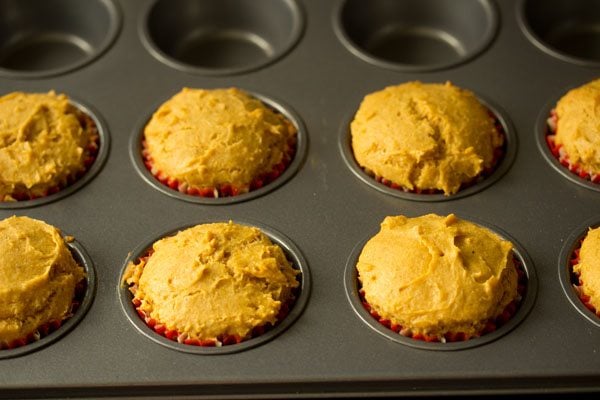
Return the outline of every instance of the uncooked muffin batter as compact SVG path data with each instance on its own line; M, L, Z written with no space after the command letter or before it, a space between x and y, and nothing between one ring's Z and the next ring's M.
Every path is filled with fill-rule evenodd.
M247 191L254 179L270 172L288 156L292 153L291 145L295 142L296 129L285 117L266 106L259 100L236 88L207 90L185 88L163 104L155 112L144 131L147 151L156 170L189 186L199 188L211 188L230 183L242 192Z
M0 342L8 343L18 339L23 339L35 331L42 325L51 321L61 321L69 315L75 293L76 286L85 276L84 269L75 262L58 229L43 222L26 217L13 217L0 221Z
M568 156L570 163L580 166L585 171L591 174L600 174L600 78L570 91L558 101L556 109L557 120L555 141L556 145L562 145Z
M584 294L590 297L589 301L596 309L600 311L600 228L589 229L587 236L583 241L581 247L578 264L573 266L574 272L578 273L582 284L582 289Z
M359 165L378 177L384 178L408 190L441 190L447 195L456 193L464 183L469 183L486 169L493 168L495 161L495 150L503 145L503 137L497 130L487 110L471 92L457 87L448 82L444 84L426 84L419 82L410 82L395 86L391 86L366 96L362 102L351 124L352 146L355 158Z
M46 195L48 190L64 186L79 173L85 170L86 148L93 139L90 131L83 128L78 118L78 110L70 104L67 95L51 93L28 93L16 92L0 97L0 201L13 201L16 194L25 195L29 197L40 197Z
M380 232L368 241L361 252L357 265L358 274L367 301L382 317L402 326L412 332L440 337L449 332L466 334L470 336L479 334L489 319L497 317L517 296L517 275L512 256L512 244L486 229L467 221L462 220L451 214L445 217L431 214L413 218L402 216L386 217L382 223Z
M124 278L137 299L141 301L140 310L166 326L192 338L203 339L215 339L225 335L247 338L251 335L253 328L269 323L274 324L282 305L293 297L292 290L299 285L296 276L298 272L288 262L281 248L275 244L257 228L236 224L230 222L198 225L180 232L174 236L161 239L153 245L153 252L147 261L129 265Z

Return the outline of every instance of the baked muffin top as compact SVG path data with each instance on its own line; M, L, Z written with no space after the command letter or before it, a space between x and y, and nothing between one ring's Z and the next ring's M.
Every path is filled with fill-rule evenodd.
M416 81L388 87L365 96L350 126L354 156L359 165L378 177L384 178L408 190L441 190L447 195L456 193L463 184L471 182L486 169L493 167L496 160L495 150L502 146L503 140L487 110L470 91L456 87L448 82L444 84L427 84Z
M555 141L556 145L562 145L571 163L581 166L586 171L596 174L600 173L600 78L584 85L569 91L558 101L556 108L557 123Z
M89 129L84 129L78 118L79 110L70 104L67 96L51 91L47 93L32 93L14 92L0 97L0 201L13 201L15 194L25 194L30 197L40 197L47 194L48 189L64 186L79 173L85 170L86 146L93 140Z
M579 277L582 284L583 293L590 297L590 303L598 310L600 310L600 228L595 228L589 230L584 240L583 240L579 254L579 262L573 266L573 271L579 274Z
M462 220L453 215L443 216L429 214L414 218L402 216L386 217L382 223L380 231L365 244L357 263L358 275L366 300L380 316L417 334L441 337L447 333L464 333L470 337L482 333L487 321L500 315L508 304L517 298L517 273L512 256L512 244L486 229L468 221Z
M0 342L9 343L14 340L21 339L34 332L41 326L52 321L61 321L69 316L75 292L75 287L85 276L84 269L75 262L58 229L41 221L25 217L14 216L0 221Z
M145 261L130 263L124 276L126 283L130 285L135 298L141 302L140 309L148 316L165 325L168 329L187 334L191 338L204 340L217 339L223 336L237 336L242 339L250 338L253 328L277 321L277 316L283 304L293 299L293 291L299 284L296 278L298 271L291 266L280 247L275 244L257 228L228 222L197 225L154 243L151 256Z
M287 119L244 91L235 88L206 90L185 88L160 106L146 126L144 132L147 151L155 168L168 176L193 187L210 188L225 184L234 185L241 192L247 191L254 179L270 172L293 151L292 145L296 137L296 129Z

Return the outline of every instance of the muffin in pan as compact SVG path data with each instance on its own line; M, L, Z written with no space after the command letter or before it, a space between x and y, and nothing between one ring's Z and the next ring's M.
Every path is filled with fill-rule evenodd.
M501 125L494 116L477 98L472 92L457 87L448 82L444 84L429 84L416 81L388 87L365 96L350 125L352 150L356 161L365 171L379 181L393 188L416 193L441 193L451 195L491 174L503 155L504 133Z
M506 322L515 314L525 289L523 285L523 271L516 265L511 243L487 229L468 221L462 220L453 215L443 216L430 214L410 219L404 216L386 217L382 223L380 231L365 244L358 258L356 266L363 304L371 314L384 325L404 336L427 341L462 341L493 331Z
M575 250L573 259L571 261L572 265L572 271L575 275L578 283L575 287L580 298L586 307L595 313L600 316L600 227L589 229L587 234L581 242L581 247Z
M275 244L258 228L230 222L199 224L155 242L150 250L136 262L130 262L122 278L133 295L132 302L147 325L163 336L181 343L203 346L219 346L233 344L255 337L274 326L284 318L295 301L299 271L292 266L279 245Z
M13 92L0 97L0 201L16 201L36 199L55 193L73 183L83 175L95 160L99 146L99 138L97 126L91 117L72 104L67 96L51 91L47 93L35 93Z
M142 153L146 167L160 182L183 193L205 197L224 197L242 194L261 187L276 179L289 165L295 154L297 137L297 129L287 118L250 94L236 88L210 90L185 88L160 106L145 127L142 144Z
M58 229L41 221L25 217L14 216L0 221L0 349L10 349L23 346L38 339L59 328L63 322L71 316L80 303L80 298L85 287L85 271L74 259Z
M598 99L600 95L600 78L569 91L558 101L555 108L551 110L548 120L548 134L546 138L551 151L561 164L580 177L595 183L600 183L600 113L597 106Z

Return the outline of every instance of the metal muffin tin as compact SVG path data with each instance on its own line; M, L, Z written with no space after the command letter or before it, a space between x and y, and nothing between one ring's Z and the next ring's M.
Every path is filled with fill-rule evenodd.
M583 314L563 281L565 256L560 255L584 229L600 220L599 192L566 178L547 161L538 120L564 92L598 77L600 35L592 27L600 23L600 8L592 1L575 0L354 1L256 0L250 9L243 0L94 0L81 7L76 0L14 1L0 0L0 93L57 90L88 106L103 122L112 142L102 168L83 186L54 201L27 207L0 208L0 219L16 214L41 219L72 234L86 249L97 271L97 290L89 311L70 332L36 351L0 360L0 398L31 397L223 397L374 396L583 392L600 391L600 330L595 316ZM354 310L345 291L345 267L353 251L389 215L417 216L433 212L442 215L454 213L488 223L516 241L531 260L525 264L537 275L537 294L529 312L509 331L487 343L453 351L434 351L410 347L384 337L366 324ZM159 345L139 332L122 309L118 295L122 265L150 235L203 221L252 221L281 233L303 253L313 282L304 312L279 335L255 347L228 354L211 355L186 353ZM349 121L365 94L411 80L452 83L471 90L497 108L514 136L514 158L499 177L480 190L434 202L403 198L376 189L357 178L341 148ZM237 87L289 105L305 128L305 155L299 159L296 172L271 190L239 202L220 204L190 202L162 194L140 176L130 156L132 141L152 109L185 86L201 88ZM31 32L38 32L31 41L17 42ZM105 17L85 18L88 10ZM408 8L400 13L395 5L403 2Z

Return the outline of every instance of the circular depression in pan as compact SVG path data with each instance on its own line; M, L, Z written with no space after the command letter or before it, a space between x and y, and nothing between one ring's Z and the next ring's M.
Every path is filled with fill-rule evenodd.
M568 1L556 0L521 0L517 10L519 24L526 37L537 47L548 54L564 61L580 65L595 67L600 66L600 9L597 2L589 0L572 0Z
M405 0L401 1L387 0L340 0L334 18L334 28L338 37L347 49L355 55L368 62L381 67L406 71L422 71L446 68L462 63L474 57L486 48L494 38L498 24L497 12L492 2L485 0L460 0L448 2L433 0Z
M0 209L12 209L34 207L52 202L68 196L78 190L89 182L101 169L108 156L110 144L110 136L105 123L98 113L90 106L77 99L70 98L68 103L70 103L90 118L94 123L98 133L98 151L92 164L78 179L69 185L52 194L34 199L28 200L4 202L0 200Z
M214 75L235 74L259 68L273 62L291 50L301 36L304 23L303 15L295 0L156 0L150 4L141 22L140 31L143 42L152 55L162 62L174 68L188 72Z
M578 185L594 191L600 192L600 184L588 179L591 176L579 173L576 166L570 166L567 160L561 164L557 151L553 152L549 139L554 133L551 129L548 121L550 119L552 110L555 108L560 96L556 96L553 100L549 101L542 109L536 121L535 130L535 135L538 148L551 167L568 180Z
M504 132L504 139L503 154L492 173L484 177L473 184L461 189L457 193L450 195L407 192L400 188L393 188L377 180L365 171L357 162L354 156L351 141L350 125L355 115L353 114L347 117L341 127L339 137L339 147L343 158L346 164L353 174L363 182L375 189L389 195L407 200L430 202L435 202L452 200L468 196L481 191L500 179L508 170L512 164L515 158L517 150L517 137L513 127L509 120L501 109L489 101L477 96L479 100L490 112L494 117L498 126L500 126Z
M123 277L128 264L137 260L146 253L152 247L153 243L165 237L174 235L182 230L195 226L197 224L191 224L169 230L158 236L148 239L135 248L126 259L119 276L118 289L118 295L121 306L128 319L140 333L155 342L168 348L182 352L205 355L228 354L239 352L261 345L273 339L293 324L303 311L308 301L311 285L311 279L308 265L300 249L288 238L276 230L261 224L238 221L231 221L238 224L257 228L275 244L280 246L292 267L300 271L298 277L299 285L295 300L288 314L274 326L260 335L236 344L230 344L217 347L210 347L186 344L171 340L159 334L149 327L138 314L132 302L133 297L127 285L123 283ZM211 223L224 221L208 220L199 223Z
M558 271L559 277L563 290L569 301L580 314L593 324L600 327L600 317L594 312L586 306L580 296L579 279L577 275L573 271L573 266L577 261L577 253L581 246L582 241L586 236L589 228L593 229L600 227L600 218L596 218L589 220L575 229L567 239L561 251L559 258L559 267Z
M17 78L40 77L60 74L83 66L102 54L113 42L118 32L120 24L120 15L112 0L47 0L43 1L29 0L0 0L0 75Z
M144 129L152 114L161 104L157 104L138 124L130 141L130 156L135 168L142 178L155 189L169 196L189 202L208 205L221 205L237 203L256 198L266 194L280 186L293 177L300 167L306 154L308 138L305 127L300 117L291 107L280 101L251 91L245 91L252 96L258 99L270 108L286 117L295 127L297 131L296 150L290 163L282 173L272 181L261 187L242 194L223 197L205 197L183 193L178 190L160 182L146 167L142 153L143 145Z
M520 265L524 273L525 285L525 291L514 315L499 328L481 336L462 341L448 342L429 342L404 336L385 326L372 316L363 303L359 293L360 287L356 265L361 252L366 243L380 230L374 230L358 244L353 249L347 261L344 274L344 285L347 297L353 309L358 316L367 326L386 338L395 342L415 348L430 350L447 351L467 349L486 344L498 339L512 330L527 316L533 306L537 292L537 277L532 261L522 246L505 233L498 229L469 218L469 220L492 231L504 239L510 241L513 245L513 256Z
M76 240L66 243L76 263L84 268L86 274L84 292L79 300L80 304L72 316L63 322L59 328L36 341L23 346L10 349L0 350L0 359L12 358L24 355L38 350L56 341L65 335L79 323L85 315L91 306L95 295L97 282L95 269L92 260L82 245Z

